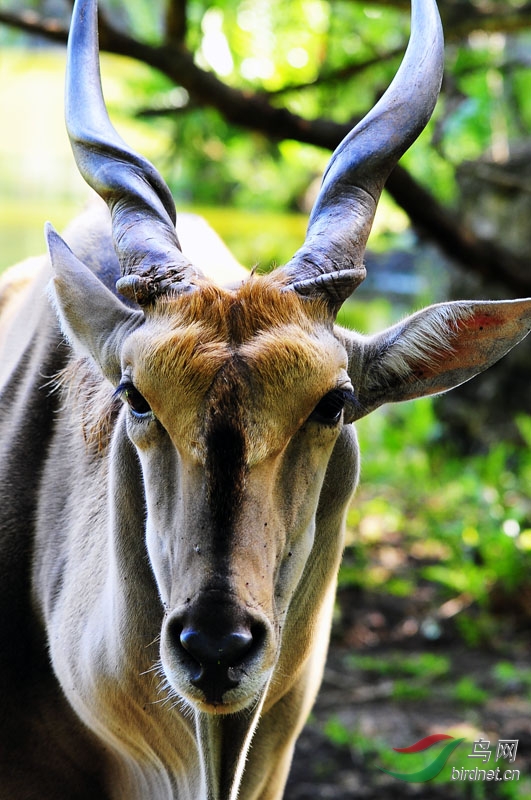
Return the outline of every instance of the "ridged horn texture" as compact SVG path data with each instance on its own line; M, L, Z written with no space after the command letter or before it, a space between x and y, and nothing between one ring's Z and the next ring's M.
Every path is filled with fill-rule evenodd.
M402 63L393 81L381 99L337 147L325 172L322 185L310 217L305 243L280 271L289 277L289 287L303 296L324 296L334 314L364 278L363 256L378 202L386 180L399 159L415 140L426 125L433 111L441 86L444 58L444 44L441 24L435 0L412 0L411 37Z
M106 202L111 212L114 244L120 264L122 276L115 285L120 293L142 305L152 302L159 294L171 291L189 291L200 274L182 254L175 228L176 215L173 198L161 176L150 162L133 152L114 129L107 114L101 84L98 49L97 0L76 0L72 17L67 56L65 112L67 129L77 166L84 179Z

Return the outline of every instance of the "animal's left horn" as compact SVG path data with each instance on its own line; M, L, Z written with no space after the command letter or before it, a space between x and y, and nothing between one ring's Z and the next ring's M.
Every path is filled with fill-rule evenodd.
M106 201L111 212L114 244L119 259L122 277L117 283L117 290L141 304L149 303L156 295L170 290L187 291L199 274L181 252L175 226L176 216L174 202L168 187L152 164L131 150L114 129L107 114L101 85L98 46L97 0L76 0L72 17L67 56L65 111L67 129L77 165L86 182Z
M444 44L441 24L435 0L412 0L411 36L403 61L393 81L381 99L356 127L349 133L336 149L325 173L321 189L311 214L305 243L280 273L288 276L289 287L304 295L325 297L334 313L365 277L363 257L379 198L387 178L399 159L420 134L430 118L440 90L444 59Z

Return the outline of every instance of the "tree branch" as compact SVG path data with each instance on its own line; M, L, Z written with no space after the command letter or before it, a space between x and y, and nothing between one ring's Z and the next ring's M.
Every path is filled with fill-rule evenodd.
M66 42L68 32L60 20L52 18L50 19L44 18L35 12L30 10L24 10L19 13L5 11L0 11L0 23L35 36L41 36L51 41L62 43Z
M166 35L165 40L167 44L179 45L184 43L187 31L187 4L186 0L168 0L166 12Z

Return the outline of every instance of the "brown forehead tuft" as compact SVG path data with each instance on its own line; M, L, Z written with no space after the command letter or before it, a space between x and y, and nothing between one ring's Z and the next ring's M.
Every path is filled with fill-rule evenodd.
M232 434L241 433L241 460L256 459L256 453L246 453L246 432L238 429L246 416L246 425L257 424L260 417L275 418L281 402L284 424L276 426L279 441L300 423L319 397L334 386L346 355L334 338L329 313L324 303L299 297L295 292L283 291L280 282L268 276L250 279L237 290L229 291L207 284L186 295L161 298L147 314L146 323L131 335L124 353L126 363L131 364L133 381L148 401L161 422L169 429L179 420L179 435L182 439L184 428L188 431L188 438L199 446L207 430L214 444L229 438L218 415L210 416L208 409L220 405L226 412L223 416L231 426ZM264 442L264 448L281 446L276 442ZM226 392L220 391L229 379Z
M211 284L205 284L190 294L168 296L160 299L152 311L154 317L161 315L172 320L172 324L180 328L199 323L204 327L210 341L220 341L237 346L249 340L258 332L290 324L308 331L317 323L330 325L330 313L325 303L319 299L304 299L293 291L286 291L274 272L266 276L251 276L235 291L226 290Z

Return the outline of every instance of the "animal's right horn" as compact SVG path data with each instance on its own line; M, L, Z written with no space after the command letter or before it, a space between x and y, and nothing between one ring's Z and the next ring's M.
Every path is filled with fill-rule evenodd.
M320 191L311 214L305 243L286 266L280 268L280 273L288 278L288 287L302 295L324 298L334 315L342 303L365 278L363 256L379 198L387 178L401 156L415 140L429 120L440 90L444 59L444 46L441 24L435 0L412 0L411 38L402 63L391 85L377 104L345 138L336 149L325 173Z
M182 254L175 228L175 206L170 191L153 165L130 149L114 129L107 114L101 84L98 48L97 0L76 0L73 13L68 46L66 81L66 124L76 162L84 179L107 203L111 212L114 244L119 259L122 277L117 283L117 290L140 304L150 303L158 294L171 290L182 292L190 289L200 274Z

